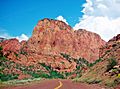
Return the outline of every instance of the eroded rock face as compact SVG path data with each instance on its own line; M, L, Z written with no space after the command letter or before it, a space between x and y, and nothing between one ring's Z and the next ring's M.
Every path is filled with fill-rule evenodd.
M3 51L3 55L7 56L7 57L11 55L18 54L20 51L21 46L18 40L16 39L8 39L10 40L6 40L0 43L0 47L1 45L3 50L1 51ZM11 59L12 59L12 58L11 57Z
M120 34L118 34L118 35L113 37L113 38L108 41L108 43L113 42L120 42Z
M102 40L98 34L87 31L82 29L75 31L69 26L67 25L63 22L55 20L48 19L44 19L40 21L39 21L37 25L34 29L32 37L29 39L25 47L23 48L28 51L26 52L32 53L52 55L59 55L60 53L64 53L68 54L73 57L76 58L84 58L91 62L99 58L99 48L106 43Z
M99 62L89 69L86 73L81 76L79 80L82 82L84 78L84 81L86 78L87 82L91 80L92 79L96 80L99 79L97 80L102 80L101 83L101 84L105 85L110 84L110 82L111 82L111 85L113 84L118 86L114 89L120 89L119 78L118 76L120 72L120 34L118 34L118 35L114 37L110 40L101 48L100 49L100 56L102 61ZM110 81L109 83L108 81ZM117 61L114 61L115 60Z
M111 58L115 58L118 62L119 65L120 63L120 34L118 34L118 35L114 37L107 42L105 46L100 49L100 57L103 57L105 59Z
M90 62L92 62L99 58L99 48L104 45L105 45L106 42L100 38L100 36L98 34L94 33L84 30L78 30L74 32L76 33L75 34L77 39L77 43L76 44L78 45L74 46L76 48L75 52L77 52L77 56L82 57L84 58Z
M0 47L1 45L3 48L3 53L7 58L12 60L17 64L21 64L27 66L33 65L35 66L33 70L33 71L42 70L46 70L42 67L41 67L39 63L44 63L47 65L49 65L54 69L60 72L71 72L76 69L76 65L78 65L73 61L70 62L61 56L60 54L63 53L67 54L74 58L78 59L79 58L84 58L90 62L92 62L97 59L99 58L99 48L105 44L106 43L105 41L101 39L99 35L95 33L87 31L83 29L78 30L74 31L71 27L64 23L65 22L55 20L47 19L42 19L44 20L40 20L35 28L34 28L32 36L28 41L24 41L20 42L16 39L14 39L6 40L0 43Z

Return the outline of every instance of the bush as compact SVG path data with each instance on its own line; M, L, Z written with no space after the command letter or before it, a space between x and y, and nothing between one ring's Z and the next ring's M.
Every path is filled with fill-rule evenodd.
M34 72L30 74L33 76L31 77L38 78L40 77L40 74Z
M20 54L27 55L27 52L21 51L20 50Z
M14 53L17 58L19 55L20 54Z
M44 63L40 63L41 66L45 67L46 70L50 71L51 70L51 66L48 66Z
M73 74L71 73L73 72L65 72L65 76L67 77Z
M60 78L64 79L64 76L58 72L53 70L51 70L50 73L51 78Z
M48 66L44 63L40 63L44 68L45 66L45 69L49 71L49 76L47 75L48 78L60 78L64 79L64 76L55 70L51 68L53 67L49 66Z
M42 72L38 73L34 71L27 71L26 73L30 75L34 78L40 78L38 77L45 78L49 78L51 77L47 74L41 71Z
M91 67L98 63L102 61L102 59L100 58L98 59L94 62L93 63L89 63L89 67Z
M116 59L112 58L108 59L108 61L109 62L107 66L107 71L111 70L111 68L112 70L114 66L118 64L117 63Z
M0 47L0 51L4 50L3 49L1 45Z
M40 72L40 77L43 78L49 78L51 77L47 74L43 72L41 74Z
M89 62L85 59L83 58L79 58L78 62L79 60L79 64L81 61L81 63L87 65L85 66L89 66Z
M18 74L6 74L0 73L0 81L8 81L9 80L18 79Z
M4 56L3 55L2 51L3 49L1 45L0 48L0 57Z
M70 62L71 62L71 60L70 55L64 53L60 53L62 56Z

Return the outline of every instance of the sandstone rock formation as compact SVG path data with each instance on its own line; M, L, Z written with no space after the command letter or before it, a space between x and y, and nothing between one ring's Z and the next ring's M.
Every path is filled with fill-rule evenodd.
M87 31L83 29L78 30L74 31L70 26L61 21L49 19L42 19L44 20L40 20L35 28L34 27L33 33L31 37L28 41L24 41L20 42L16 39L14 39L6 40L0 43L0 47L1 45L3 49L2 51L4 56L5 56L9 59L14 61L17 64L21 64L27 66L35 65L33 71L41 70L45 70L44 68L39 65L39 63L46 63L44 64L49 65L55 70L61 72L71 72L76 69L76 65L78 65L73 61L70 62L64 58L60 55L62 53L67 54L76 59L76 60L79 58L84 58L90 62L92 62L97 59L99 58L99 48L105 44L106 43L105 41L101 39L99 35L95 33ZM11 71L13 70L12 68Z
M43 54L48 55L60 55L60 53L64 53L68 54L73 57L76 58L84 58L91 62L99 58L99 48L106 43L102 40L98 34L87 31L83 29L78 30L74 31L71 27L67 25L63 22L55 20L48 19L44 19L40 21L39 21L36 27L34 28L32 36L28 41L26 45L24 46L24 50L28 52L29 53Z
M120 34L118 34L118 35L114 37L107 42L105 46L100 49L100 57L103 57L104 59L111 58L115 58L118 62L120 65Z
M101 61L99 62L88 70L85 74L81 75L83 76L79 78L81 79L78 79L78 81L92 83L99 81L101 82L99 83L106 85L110 87L112 87L116 85L118 85L118 87L114 89L119 89L120 85L120 76L119 78L120 70L120 34L118 34L118 35L114 37L110 40L101 48L100 49L100 55Z
M8 39L10 40L6 40L0 43L0 47L1 45L3 50L1 51L3 51L3 55L4 55L8 57L8 56L13 55L14 56L14 53L18 54L20 51L21 46L18 40L16 39ZM12 57L11 58L13 61L14 57ZM10 59L10 58L9 57L9 59Z

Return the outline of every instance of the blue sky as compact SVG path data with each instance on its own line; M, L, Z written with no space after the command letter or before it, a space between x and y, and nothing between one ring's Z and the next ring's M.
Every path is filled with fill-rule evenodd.
M78 22L79 22L79 17L81 17L83 13L80 11L84 8L82 6L85 1L86 0L0 0L0 33L7 33L12 36L17 36L22 34L23 33L29 36L31 36L34 27L37 23L39 19L40 20L44 18L50 18L55 19L57 16L62 15L72 27L73 26Z
M0 0L0 37L12 38L14 37L20 40L20 41L24 39L27 40L32 34L33 29L36 25L38 21L44 18L49 18L61 20L67 23L73 27L73 29L77 30L80 29L85 29L89 31L94 32L100 35L103 40L107 41L117 34L120 34L120 0Z

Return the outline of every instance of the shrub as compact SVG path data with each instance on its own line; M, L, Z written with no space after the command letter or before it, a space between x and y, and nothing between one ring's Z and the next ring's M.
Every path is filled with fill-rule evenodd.
M60 78L64 79L64 76L58 72L54 70L51 70L50 73L51 78Z
M3 55L2 51L3 49L1 45L0 48L0 57L4 56Z
M87 65L85 66L89 66L89 62L85 59L83 58L79 58L78 62L79 60L79 64L81 61L81 63Z
M45 67L46 70L50 71L51 70L51 66L48 66L44 63L40 63L41 66Z
M48 66L44 63L40 63L44 68L45 66L45 69L49 71L49 76L47 75L48 78L60 78L64 79L64 76L55 70L50 66Z
M17 58L19 55L20 54L14 53Z
M18 74L6 74L0 73L0 81L8 81L9 80L18 79Z
M0 46L0 51L3 50L2 46Z
M108 61L109 62L107 66L107 71L111 70L111 68L112 70L114 66L118 64L117 63L116 59L112 58L108 59Z
M51 77L47 74L43 72L42 72L39 74L41 78L49 78Z
M67 77L73 74L71 73L73 72L65 72L65 76Z
M40 76L40 74L33 72L29 74L33 75L32 76L32 77L37 78L41 77Z
M96 60L94 61L96 62L90 63L89 62L89 67L91 67L98 63L102 61L102 59L100 58Z
M71 60L70 55L64 53L60 53L62 56L70 62L71 62Z
M0 72L5 69L4 67L0 67Z
M27 55L27 52L21 51L20 50L20 54Z
M79 66L81 65L77 66L76 70L80 70L81 66Z

